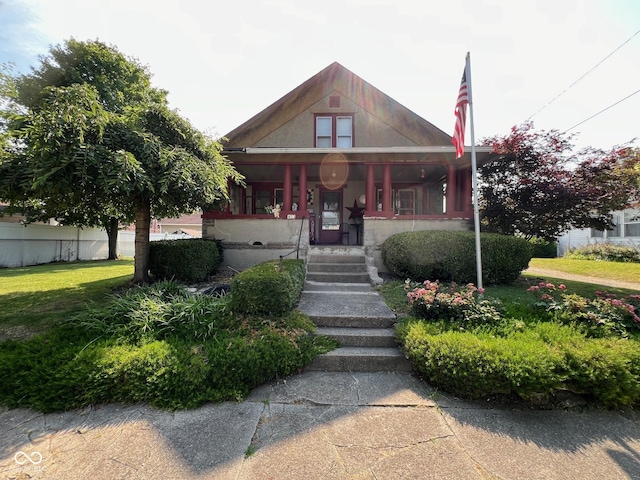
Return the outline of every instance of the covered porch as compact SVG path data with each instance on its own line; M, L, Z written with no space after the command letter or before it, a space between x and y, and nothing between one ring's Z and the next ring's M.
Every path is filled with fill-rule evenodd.
M203 213L203 220L224 219L274 219L274 207L280 219L309 218L308 232L310 244L369 244L372 229L366 227L369 220L409 220L414 221L437 220L456 220L455 224L473 218L471 161L469 153L456 160L452 147L367 147L343 149L299 148L269 148L262 147L233 150L225 152L246 179L246 187L230 186L231 200L222 210ZM477 147L478 163L485 162L491 150L487 147Z

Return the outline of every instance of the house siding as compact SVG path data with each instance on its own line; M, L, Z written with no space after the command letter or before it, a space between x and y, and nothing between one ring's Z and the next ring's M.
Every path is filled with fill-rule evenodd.
M315 146L314 131L314 115L319 113L354 114L354 136L355 142L354 146L363 147L404 146L416 146L417 144L371 113L342 97L340 108L329 108L329 97L336 93L325 97L305 111L294 117L288 122L275 130L256 143L255 147L263 147L286 146L290 148L311 148Z

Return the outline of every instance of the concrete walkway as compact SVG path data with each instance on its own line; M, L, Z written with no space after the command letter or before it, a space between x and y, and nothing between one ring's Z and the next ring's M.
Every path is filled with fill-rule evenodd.
M212 479L219 480L294 479L355 479L359 480L408 479L640 479L640 417L636 412L518 410L511 408L491 408L488 404L462 401L443 395L406 373L339 373L309 372L258 388L246 402L209 404L195 410L174 412L158 411L146 405L105 405L78 411L45 415L24 409L0 411L0 479Z
M577 275L559 271L532 267L529 267L524 273L537 275L543 277L549 277L576 281L585 283L589 283L607 286L640 291L640 283L636 283L602 278L589 276Z

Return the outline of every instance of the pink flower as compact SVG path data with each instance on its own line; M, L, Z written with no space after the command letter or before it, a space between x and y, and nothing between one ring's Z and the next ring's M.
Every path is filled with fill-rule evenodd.
M557 287L562 291L566 290L567 287L563 284L561 284Z

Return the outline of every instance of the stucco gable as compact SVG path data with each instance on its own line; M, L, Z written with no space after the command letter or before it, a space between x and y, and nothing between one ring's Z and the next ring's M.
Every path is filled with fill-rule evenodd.
M231 148L239 148L261 146L298 146L294 144L281 145L298 137L291 133L293 128L299 128L306 123L305 114L320 110L325 102L328 107L328 99L337 93L341 96L340 110L346 110L351 105L360 112L364 111L378 122L379 126L383 125L396 132L397 144L405 145L409 144L431 146L451 146L451 137L388 96L341 65L335 62L226 135L229 140L224 147ZM392 141L393 134L386 138L385 143ZM274 133L280 129L279 135ZM309 135L313 136L311 128ZM288 122L293 123L287 127ZM305 146L310 146L304 141Z

